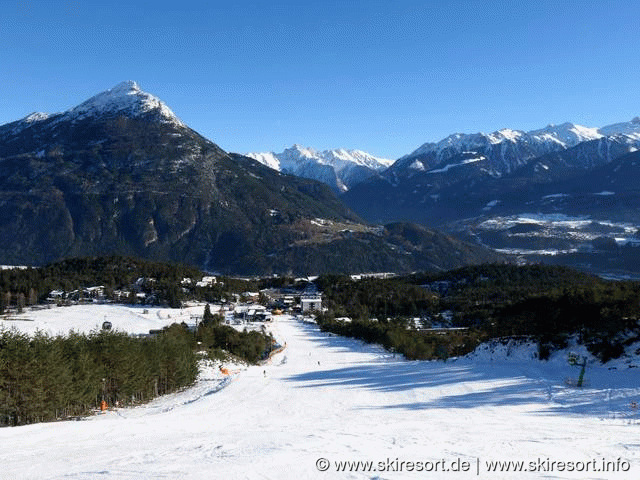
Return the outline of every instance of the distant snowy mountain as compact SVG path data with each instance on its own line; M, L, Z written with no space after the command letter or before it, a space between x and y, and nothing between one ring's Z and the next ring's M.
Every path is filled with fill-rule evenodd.
M488 145L494 145L508 143L530 144L539 148L553 149L552 145L556 145L562 148L569 148L582 142L600 138L605 135L596 128L586 127L570 123L564 123L560 125L551 124L544 128L527 132L505 128L489 134L480 133L472 134L464 134L458 133L451 135L436 143L426 143L405 157L411 157L427 153L436 152L440 153L449 150L461 152Z
M531 159L547 154L567 149L586 141L596 140L605 136L597 129L569 123L559 125L549 125L542 129L527 132L505 128L489 134L480 133L472 134L453 134L436 143L426 143L411 153L403 157L393 167L397 173L408 166L417 169L416 161L420 163L425 171L437 168L441 170L449 163L459 163L459 156L465 154L476 154L484 157L486 161L482 166L485 171L497 177L509 173L526 164Z
M300 146L296 144L280 153L269 152L263 153L250 153L246 155L273 169L298 176L318 180L327 184L336 191L340 193L348 190L355 185L390 166L394 161L376 157L360 150L335 149L320 151Z
M489 134L482 133L470 134L455 133L435 143L425 143L411 153L400 158L392 168L395 176L406 169L428 171L438 168L440 172L447 171L447 164L459 164L461 155L474 154L485 157L486 162L482 165L484 171L494 176L500 176L508 174L529 163L532 159L545 155L570 149L582 143L615 136L618 142L632 145L640 141L640 116L630 121L611 125L600 128L588 127L567 122L559 125L550 124L546 127L528 132L505 128Z
M413 221L432 226L440 226L465 219L488 215L498 210L509 213L526 212L543 197L543 203L538 209L555 208L561 213L570 200L549 202L557 192L565 194L566 190L546 191L548 185L560 185L578 178L589 179L588 189L592 192L613 191L603 175L583 176L588 173L612 164L617 159L640 150L640 117L630 121L597 128L565 123L530 131L504 129L488 134L453 134L437 142L424 144L410 154L400 158L390 168L350 189L341 198L359 215L371 221ZM580 208L572 204L567 212L573 215L591 213L599 203L590 198ZM600 212L610 208L612 214L623 210L609 196L602 199L605 205L597 207ZM634 209L628 206L635 202L628 199L624 208L635 220Z
M636 140L640 140L640 117L634 117L630 122L626 122L614 124L600 128L599 131L602 135L610 136L615 135L624 135L632 138Z
M566 149L574 146L582 142L599 139L603 136L596 128L587 127L567 122L560 125L555 125L551 124L542 129L529 131L525 135L531 138L535 142L541 144L556 143L561 147Z

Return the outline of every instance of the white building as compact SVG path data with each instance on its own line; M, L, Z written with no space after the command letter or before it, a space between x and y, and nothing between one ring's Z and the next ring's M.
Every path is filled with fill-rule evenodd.
M322 295L317 290L314 284L309 284L302 293L301 298L301 308L302 312L318 311L322 311Z
M198 287L209 287L217 283L217 280L215 276L203 276L201 280L202 281L197 282L196 285Z

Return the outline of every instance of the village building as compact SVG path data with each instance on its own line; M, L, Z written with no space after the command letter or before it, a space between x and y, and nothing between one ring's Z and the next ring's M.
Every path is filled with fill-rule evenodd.
M251 292L247 291L242 293L241 296L245 301L250 302L258 302L259 298L259 292Z
M196 287L200 287L202 288L209 287L217 283L216 277L214 276L203 276L201 280L196 283Z
M311 283L307 285L300 298L301 308L302 312L321 311L322 309L322 296L320 292L319 293L315 285Z

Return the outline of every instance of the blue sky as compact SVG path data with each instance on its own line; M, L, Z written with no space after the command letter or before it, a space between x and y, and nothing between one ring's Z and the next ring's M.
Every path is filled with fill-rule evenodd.
M454 132L489 132L504 127L528 130L566 121L595 126L628 120L640 113L638 91L640 67L640 1L512 1L331 1L181 1L3 0L0 17L0 124L15 120L35 111L60 112L124 80L136 80L143 89L163 99L183 121L228 151L281 151L295 142L319 149L338 147L357 148L393 159Z

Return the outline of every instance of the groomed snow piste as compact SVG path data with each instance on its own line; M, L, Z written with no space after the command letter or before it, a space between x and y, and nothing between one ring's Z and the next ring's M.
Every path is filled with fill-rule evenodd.
M287 316L277 316L269 328L286 348L266 365L243 368L231 377L222 376L216 368L204 367L198 384L183 392L162 397L142 407L115 410L80 421L69 421L0 429L0 477L10 479L300 479L443 478L525 479L532 478L627 479L640 478L640 413L633 403L640 401L640 369L623 362L602 366L590 364L586 375L588 386L579 390L566 381L577 377L578 369L567 364L565 351L544 362L532 359L532 346L500 345L495 348L482 348L468 357L444 362L407 361L378 347L320 332L315 324L302 322ZM490 461L524 461L526 469L535 466L536 472L488 472ZM368 467L361 463L359 472L337 472L336 461L372 461ZM576 462L584 471L539 471L552 466L551 462ZM593 472L593 468L602 468L603 460L628 471ZM468 462L469 472L442 472L442 468L465 468ZM421 462L421 472L399 462ZM88 317L94 315L90 306L84 308Z

